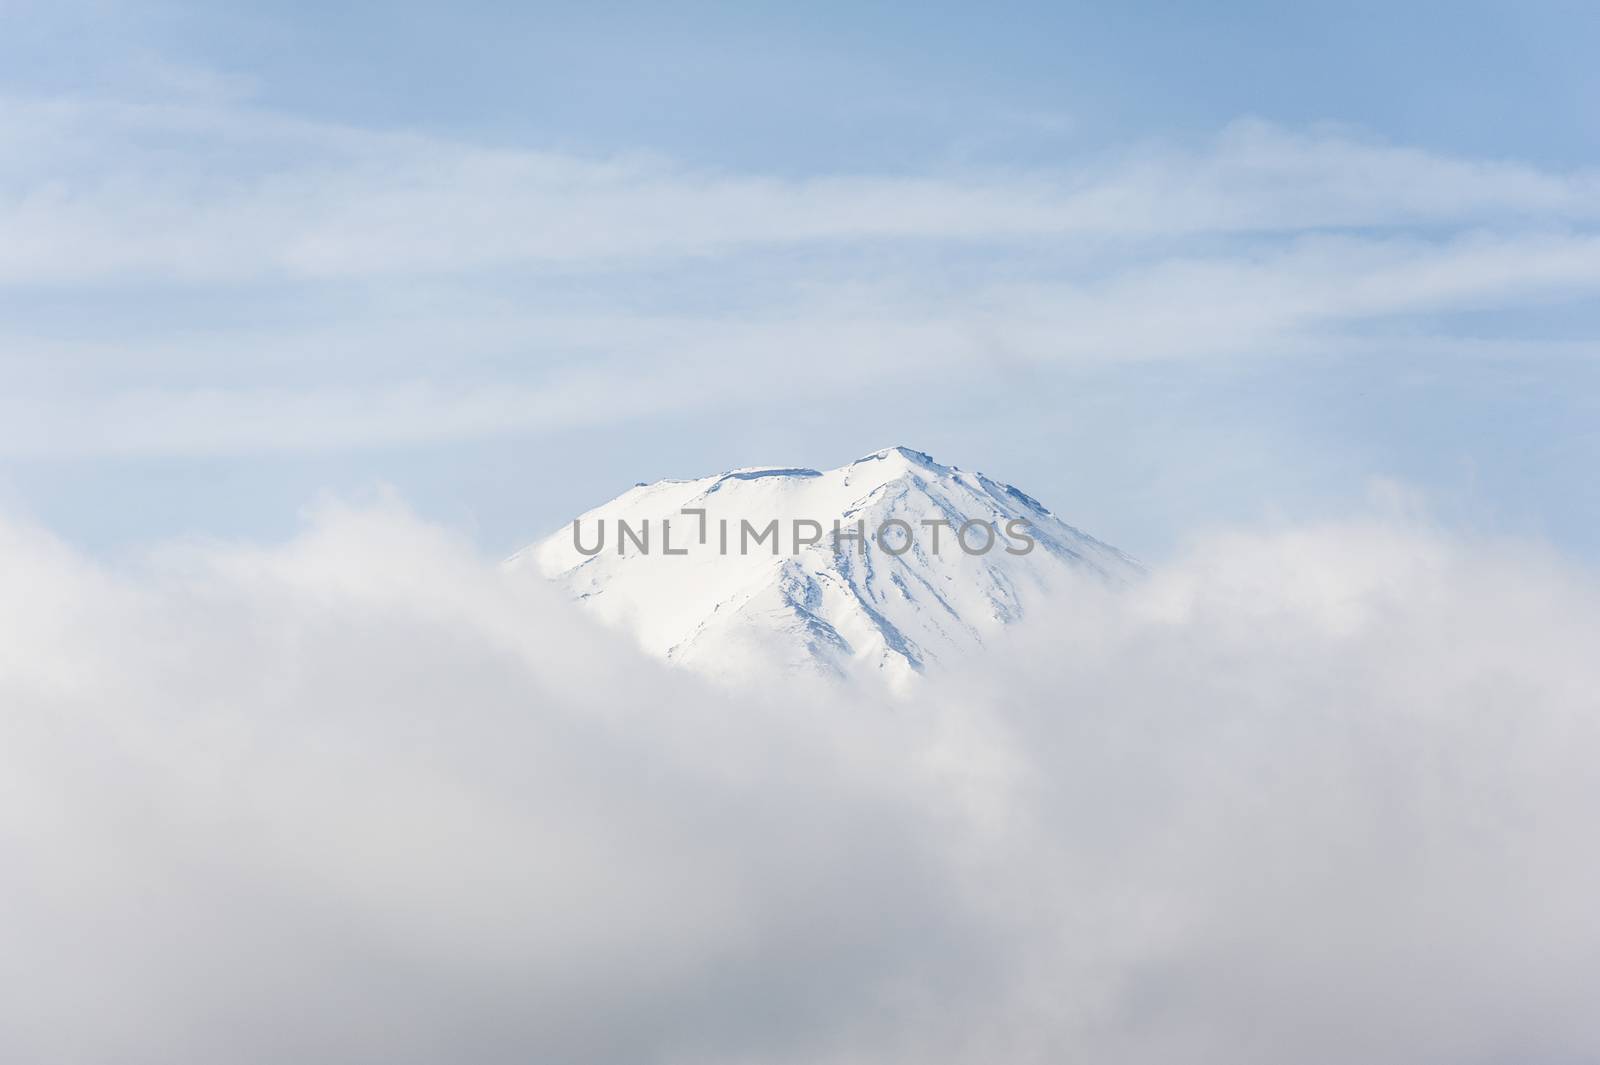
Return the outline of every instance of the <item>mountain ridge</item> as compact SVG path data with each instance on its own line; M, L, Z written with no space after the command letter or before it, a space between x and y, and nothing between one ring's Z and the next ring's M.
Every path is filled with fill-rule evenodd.
M727 680L798 671L843 678L874 675L903 690L935 662L967 654L1070 574L1118 583L1133 579L1140 567L1129 556L1064 522L1038 500L1012 485L938 462L927 452L895 445L829 471L793 466L742 467L700 478L641 483L578 517L571 525L513 555L507 566L554 581L603 621L632 633L646 652Z

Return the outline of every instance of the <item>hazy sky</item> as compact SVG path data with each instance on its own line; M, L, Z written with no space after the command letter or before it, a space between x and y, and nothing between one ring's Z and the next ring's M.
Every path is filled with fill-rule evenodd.
M1600 599L1600 5L1304 5L541 5L0 3L0 915L0 1057L39 1063L515 1062L1028 1065L1066 1061L1421 1065L1600 1061L1600 850L1596 846ZM497 559L639 481L758 464L831 466L895 443L1016 483L1085 529L1154 563L1127 589L1071 585L905 702L790 678L727 691L642 656Z
M1233 521L1346 512L1381 482L1406 484L1451 525L1541 537L1590 560L1599 557L1600 77L1600 11L1590 5L1144 5L752 5L6 4L0 43L0 509L36 519L90 550L121 552L178 534L279 537L324 493L359 497L384 484L491 552L506 552L636 481L763 463L829 466L898 442L1017 483L1077 524L1136 553L1159 558L1191 531Z

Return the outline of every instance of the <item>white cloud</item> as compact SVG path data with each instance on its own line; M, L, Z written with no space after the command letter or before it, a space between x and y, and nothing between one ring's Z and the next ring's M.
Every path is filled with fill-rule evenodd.
M1045 170L794 177L713 171L639 155L600 159L315 123L238 106L8 100L0 111L0 288L17 306L0 338L0 453L9 456L156 455L333 450L613 424L783 396L810 366L845 366L860 385L927 372L968 379L996 366L1044 368L1136 360L1222 360L1347 352L1383 340L1391 353L1484 350L1484 340L1417 322L1430 316L1581 302L1600 285L1595 235L1600 177L1509 162L1452 158L1368 141L1340 129L1293 130L1240 121L1201 145L1138 145ZM1570 348L1571 340L1519 336L1519 354Z
M1462 543L1400 518L1217 536L1125 598L1080 589L985 659L904 705L823 689L725 695L636 657L530 585L514 584L446 535L393 509L327 511L284 546L174 545L134 570L96 567L40 532L0 525L0 867L0 900L11 930L0 967L0 1042L23 1061L320 1061L1015 1061L1440 1062L1501 1055L1525 1061L1576 1061L1600 1053L1600 1033L1587 1002L1600 945L1590 914L1600 875L1592 828L1600 590L1591 574L1510 546Z
M456 272L520 264L613 265L635 259L700 257L752 246L881 240L1030 242L1362 227L1483 224L1509 221L1594 222L1600 213L1600 176L1588 171L1557 172L1512 162L1461 159L1371 142L1335 129L1296 133L1255 121L1240 122L1195 149L1151 146L1095 157L1055 171L996 171L896 177L846 174L799 178L709 171L654 157L591 158L314 123L237 107L8 101L0 111L1 189L0 282L34 285L116 277L210 283L267 278L329 279Z
M292 327L267 337L195 330L180 337L65 344L15 337L17 384L0 401L0 455L28 456L280 453L486 438L527 432L621 425L645 416L760 402L843 367L858 385L980 374L992 367L1100 366L1128 362L1261 359L1368 349L1380 341L1388 355L1482 353L1496 347L1468 337L1440 338L1409 323L1420 315L1518 308L1570 297L1600 286L1600 237L1558 233L1506 236L1476 232L1448 240L1308 236L1257 252L1164 257L1077 280L1009 280L962 288L924 279L811 287L781 303L741 311L580 313L536 306L513 308L454 293L422 293L417 311L383 311L372 320ZM1523 358L1575 352L1572 342L1516 339L1498 349ZM329 365L350 381L329 381ZM52 375L74 383L51 386Z

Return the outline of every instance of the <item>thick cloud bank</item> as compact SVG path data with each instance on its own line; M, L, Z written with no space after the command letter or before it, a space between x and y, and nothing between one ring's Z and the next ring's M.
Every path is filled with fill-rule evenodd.
M1564 1062L1598 1059L1600 812L1600 591L1588 575L1556 560L1383 521L1217 538L1120 596L1077 588L963 674L939 677L919 700L877 703L828 688L729 693L643 660L548 597L402 512L327 511L295 542L268 549L184 545L123 573L103 570L28 527L0 524L0 1057L25 1063L818 1062Z

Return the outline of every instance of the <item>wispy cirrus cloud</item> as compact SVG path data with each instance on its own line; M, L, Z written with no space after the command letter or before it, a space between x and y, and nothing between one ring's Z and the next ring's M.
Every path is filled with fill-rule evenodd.
M1580 296L1600 287L1600 238L1577 234L1500 235L1480 232L1449 241L1338 236L1307 236L1247 255L1173 256L1092 278L1000 282L957 290L935 279L814 286L734 312L573 312L562 307L512 306L449 294L427 296L416 310L388 311L355 321L270 328L241 336L227 329L69 344L12 336L13 376L32 366L33 384L1 399L0 453L18 456L121 454L224 454L316 451L483 438L520 433L615 425L642 417L761 401L783 392L797 375L844 367L862 387L988 372L1175 361L1263 359L1384 347L1395 358L1409 353L1581 357L1591 349L1581 341L1439 337L1404 326L1409 316L1523 307ZM311 371L333 359L342 381L319 379Z
M1370 141L1337 129L1295 132L1248 120L1189 148L1147 145L1096 155L1057 171L996 171L926 175L827 174L800 178L703 170L672 160L638 156L595 158L308 122L247 109L10 100L0 110L0 137L9 160L0 210L0 280L31 284L122 277L204 283L270 278L332 279L531 265L615 264L629 260L708 256L754 246L884 240L1014 242L1285 232L1327 228L1462 226L1509 221L1571 224L1600 219L1600 173L1550 171L1513 162L1454 158Z
M0 377L9 392L0 452L11 455L232 453L373 446L610 424L646 415L760 401L807 361L831 359L864 383L933 368L960 377L998 366L1061 367L1135 361L1257 358L1339 350L1389 328L1395 345L1443 346L1418 318L1582 301L1600 288L1600 176L1386 145L1334 127L1292 130L1247 120L1192 144L1136 144L1047 170L965 170L919 175L736 173L643 155L600 158L307 121L233 104L175 105L12 99L0 108L0 291L19 310L0 333ZM206 312L219 299L244 308L213 322Z

